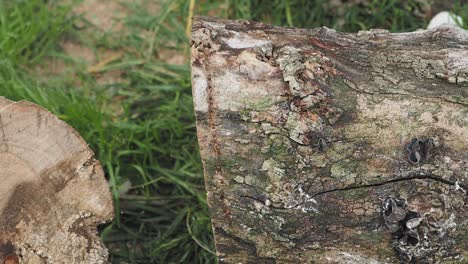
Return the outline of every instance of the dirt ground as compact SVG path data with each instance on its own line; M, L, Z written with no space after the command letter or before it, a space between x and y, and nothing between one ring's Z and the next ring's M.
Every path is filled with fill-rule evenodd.
M124 50L96 47L95 42L105 34L113 36L124 37L129 31L125 24L125 19L132 14L130 9L124 4L135 3L135 0L124 0L120 1L112 0L85 0L73 8L72 12L80 18L76 20L74 27L78 30L79 40L72 38L65 38L60 42L60 47L67 56L83 65L87 70L91 74L96 78L97 83L103 85L115 83L123 81L122 76L123 72L119 70L107 71L101 71L100 69L108 64L121 59L126 55ZM182 64L186 62L185 56L181 53L174 50L158 50L158 58L167 63L172 64ZM47 71L54 73L63 73L67 68L63 60L55 58L51 58L45 64ZM138 0L152 15L157 16L159 11L159 5L153 1ZM151 32L142 32L142 38L151 38Z

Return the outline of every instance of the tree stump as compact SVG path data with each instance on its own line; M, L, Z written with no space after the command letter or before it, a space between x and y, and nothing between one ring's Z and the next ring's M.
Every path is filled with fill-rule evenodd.
M393 34L385 30L373 30L352 34L321 28L311 30L276 27L255 22L226 20L200 17L194 21L191 44L192 80L199 143L205 171L206 185L217 249L221 262L230 263L468 263L468 215L467 204L468 174L468 32L459 28L446 25L430 30Z
M99 162L93 158L94 154L77 132L46 110L32 103L23 101L13 102L0 96L0 229L0 263L10 264L19 263L37 264L42 263L107 263L108 253L97 233L96 226L111 219L113 215L113 205L109 189Z

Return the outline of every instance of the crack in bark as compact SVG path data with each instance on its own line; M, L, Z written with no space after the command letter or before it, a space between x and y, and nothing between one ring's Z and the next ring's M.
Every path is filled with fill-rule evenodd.
M346 85L352 90L359 94L376 95L381 95L385 96L388 95L393 96L391 95L404 96L409 96L415 98L435 99L443 101L449 103L465 106L468 106L468 103L450 100L452 99L441 96L431 96L417 95L410 93L404 93L388 92L370 91L359 89L355 83L347 79L343 79Z
M435 181L454 186L458 183L457 182L453 182L442 178L433 174L416 174L418 175L413 175L409 177L401 178L394 179L382 182L362 185L354 186L350 186L342 188L337 188L321 191L316 193L311 196L311 198L314 198L318 196L323 194L341 191L353 190L356 189L369 188L381 186L388 184L405 181L417 180L418 179ZM468 189L468 186L461 184L457 184L464 189Z
M443 97L426 97L428 98L439 99L446 102L460 105L464 106L468 106L468 103L459 102L457 101L453 101L447 98Z
M417 179L428 180L436 181L445 184L453 186L457 186L463 190L467 190L468 190L468 186L460 183L447 180L433 174L429 174L425 173L426 174L415 174L409 177L401 178L394 179L382 182L368 184L355 186L351 186L340 188L329 189L312 194L309 199L313 199L319 196L327 193L331 193L341 191L345 191L365 188L369 188L382 186L388 184L406 181L417 180ZM271 204L267 207L270 207L276 209L286 210L293 209L305 204L305 202L301 202L291 207L278 207ZM249 195L240 195L241 198L248 198L256 201L265 204L265 201L258 197L253 197ZM466 195L466 191L462 193Z

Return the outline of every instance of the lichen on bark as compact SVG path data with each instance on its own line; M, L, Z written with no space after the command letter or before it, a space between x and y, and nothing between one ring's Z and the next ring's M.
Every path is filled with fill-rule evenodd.
M466 53L468 33L453 27L399 34L376 30L354 34L339 33L325 28L310 30L280 28L253 22L197 18L192 33L192 77L198 136L205 169L206 183L218 254L222 262L301 263L437 263L443 261L464 262L467 254L467 190L468 110L466 72L468 61L460 56ZM389 206L389 198L399 202Z

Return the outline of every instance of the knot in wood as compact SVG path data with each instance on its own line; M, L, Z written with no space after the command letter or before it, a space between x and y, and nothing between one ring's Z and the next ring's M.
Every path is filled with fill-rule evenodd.
M407 152L408 150L408 160L413 164L417 164L421 163L425 161L429 158L430 152L434 145L433 143L433 139L430 138L424 139L413 138L410 143L406 146Z

